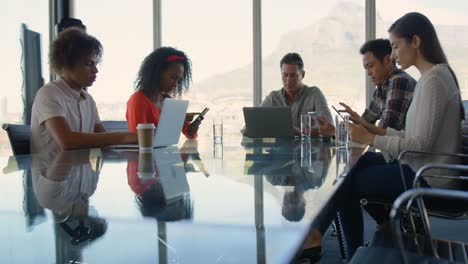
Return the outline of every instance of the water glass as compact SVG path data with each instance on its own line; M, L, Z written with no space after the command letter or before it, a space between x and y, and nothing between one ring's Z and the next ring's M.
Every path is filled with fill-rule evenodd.
M316 119L317 119L318 115L317 113L312 111L313 112L308 112L309 117L310 115L311 121L311 128L318 128L318 123Z
M301 138L302 140L306 140L310 139L311 125L311 119L310 115L306 114L301 114L300 126L301 130Z
M311 142L309 141L301 141L301 147L300 152L301 150L300 156L301 160L300 161L301 167L310 167L312 164L312 157L311 153L312 149Z
M349 162L349 149L345 148L342 148L337 150L336 155L337 163L341 163L348 164Z
M214 142L213 147L213 158L216 159L223 159L223 145L222 143L218 143Z
M213 137L214 143L222 143L223 141L223 123L221 119L214 119L213 122Z
M344 115L340 116L335 116L335 136L336 146L339 147L346 147L348 142L349 121L349 116L347 115Z

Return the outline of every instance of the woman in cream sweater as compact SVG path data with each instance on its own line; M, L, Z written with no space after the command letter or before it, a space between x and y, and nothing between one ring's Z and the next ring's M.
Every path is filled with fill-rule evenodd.
M403 70L415 65L421 75L415 88L412 102L407 113L405 131L398 131L388 128L380 135L375 134L358 125L350 124L350 136L353 141L370 145L395 158L403 151L408 150L453 153L459 152L460 140L460 122L464 117L464 111L457 79L448 63L437 36L434 27L427 17L419 13L408 13L392 24L388 31L392 47L392 56ZM402 166L405 178L405 183L401 181L399 166L396 161L387 162L381 154L371 153L366 153L349 173L349 191L346 195L347 203L338 210L342 218L348 252L351 257L357 248L363 244L363 220L359 201L363 198L377 199L391 201L395 200L405 189L404 184L409 188L412 184L416 171L423 165L427 163L447 163L448 160L426 156L409 160ZM424 186L431 186L426 182Z

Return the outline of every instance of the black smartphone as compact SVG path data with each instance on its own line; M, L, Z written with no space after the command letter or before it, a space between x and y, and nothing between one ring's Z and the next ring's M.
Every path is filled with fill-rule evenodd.
M197 117L192 123L200 122L202 121L204 116L209 110L209 108L205 108Z
M344 119L343 115L332 105L332 107L339 116Z

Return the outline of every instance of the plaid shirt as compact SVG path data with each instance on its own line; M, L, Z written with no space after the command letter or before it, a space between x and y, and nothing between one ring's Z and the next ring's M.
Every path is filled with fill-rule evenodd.
M405 127L406 114L410 105L416 81L409 75L405 72L397 68L395 68L384 83L376 88L374 92L373 97L368 107L362 115L362 118L368 122L373 124L380 119L378 126L382 128L390 127L397 130L403 130Z

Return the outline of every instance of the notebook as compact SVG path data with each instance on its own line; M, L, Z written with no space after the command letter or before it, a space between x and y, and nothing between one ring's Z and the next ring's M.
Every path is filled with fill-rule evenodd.
M253 138L294 138L294 130L292 122L292 118L291 109L288 107L244 107L243 110L245 123L246 127L245 136Z
M166 98L163 102L159 121L155 134L153 141L153 148L162 147L173 145L178 143L179 139L185 119L186 113L188 106L188 101L169 98ZM111 148L132 149L138 149L138 144L130 144L128 145L117 145L111 146Z

